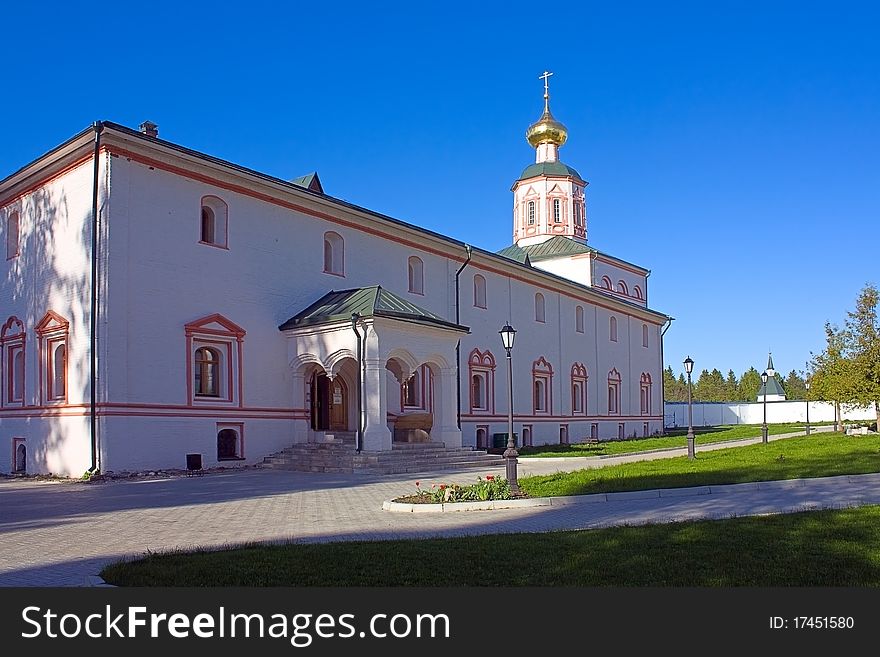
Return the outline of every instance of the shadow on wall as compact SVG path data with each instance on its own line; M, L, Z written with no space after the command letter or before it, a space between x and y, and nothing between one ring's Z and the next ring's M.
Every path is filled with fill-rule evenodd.
M28 472L80 476L90 464L90 441L88 417L61 417L62 408L89 403L90 329L91 173L93 165L90 160L66 176L65 182L72 185L88 180L87 202L82 210L72 213L67 193L58 181L50 182L6 206L18 208L20 215L20 255L8 261L2 293L5 309L2 321L15 314L24 323L26 364L24 404L31 412L27 418L0 417L0 454L13 454L10 446L15 438L25 438ZM50 309L70 323L66 357L65 402L52 404L52 413L48 413L40 381L47 381L46 363L39 363L40 349L35 327ZM8 456L0 466L0 472L10 472L15 465ZM3 244L6 238L4 225Z

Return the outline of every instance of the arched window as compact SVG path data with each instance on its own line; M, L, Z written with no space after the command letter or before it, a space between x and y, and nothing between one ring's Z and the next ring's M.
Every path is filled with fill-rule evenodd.
M424 274L423 261L419 258L415 256L411 256L408 260L408 278L409 292L416 294L424 294Z
M608 414L620 414L620 391L621 377L619 373L616 369L612 369L609 373L608 378Z
M25 345L26 337L23 323L16 316L10 316L0 329L0 360L2 360L2 369L8 373L4 376L0 386L2 397L0 401L9 404L23 404L24 400L25 376Z
M544 296L540 293L536 293L535 298L535 320L542 323L545 322L545 301Z
M69 357L67 346L69 334L69 322L53 311L49 310L35 328L38 340L38 353L40 357L40 379L39 396L41 400L50 404L63 403L67 400L67 368Z
M529 424L528 426L524 425L522 429L522 446L532 446L532 428Z
M587 371L585 366L581 363L575 363L571 366L571 410L573 415L586 414L586 391Z
M200 228L200 243L225 248L227 247L228 206L223 200L215 196L206 196L201 199Z
M241 458L240 451L240 439L238 431L232 428L223 428L218 431L217 438L217 460L228 460Z
M209 347L200 347L195 352L195 386L194 391L196 396L220 397L220 351Z
M494 355L487 349L484 353L474 348L468 358L470 389L470 408L472 413L494 413L494 373L496 365Z
M640 380L640 411L642 415L649 415L651 411L651 406L652 380L649 373L642 373Z
M476 274L473 279L474 291L474 298L473 305L476 307L485 309L487 306L486 280L482 275Z
M642 300L643 300L643 294L640 287L636 285L633 290L633 294L637 299Z
M618 341L617 322L617 318L611 315L609 323L609 328L610 340L616 342Z
M562 223L561 207L561 203L560 199L553 199L553 209L554 223Z
M49 397L53 399L64 398L66 393L66 367L67 361L66 344L62 343L55 346L51 356L52 360L51 367L52 376L51 387L49 393Z
M582 306L578 305L575 310L576 322L576 332L580 333L584 333L584 310Z
M481 373L476 373L472 375L472 402L474 410L485 410L486 408L485 374Z
M479 449L488 448L487 437L488 432L486 428L481 427L476 429L476 447Z
M23 401L24 393L24 380L25 374L24 351L22 347L12 352L11 374L12 372L10 401L15 402L19 402Z
M344 244L343 239L339 234L329 231L324 234L324 245L323 249L324 257L324 272L335 275L344 276Z
M612 290L612 283L609 277L605 276L603 276L601 281L602 287L608 290Z
M20 216L18 212L14 211L7 217L6 236L6 251L7 259L13 258L19 255L20 249Z
M25 473L27 468L27 451L25 443L22 441L18 441L15 448L15 453L14 472L19 473Z
M649 330L647 324L642 324L642 347L648 347Z
M539 359L533 362L533 413L546 414L551 412L552 405L551 386L553 371L551 364L542 356Z
M619 280L617 286L617 291L620 293L628 296L628 288L626 284L623 280Z
M528 225L534 225L536 222L536 205L534 201L528 201Z
M546 395L546 381L542 378L536 378L534 381L534 410L537 412L547 412Z

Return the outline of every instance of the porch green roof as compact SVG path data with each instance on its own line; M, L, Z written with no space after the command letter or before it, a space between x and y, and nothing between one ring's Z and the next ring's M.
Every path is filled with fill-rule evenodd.
M279 330L284 330L350 320L353 314L357 314L364 318L379 317L394 319L465 332L469 332L468 327L457 324L419 306L377 285L367 287L338 291L331 291L279 326Z

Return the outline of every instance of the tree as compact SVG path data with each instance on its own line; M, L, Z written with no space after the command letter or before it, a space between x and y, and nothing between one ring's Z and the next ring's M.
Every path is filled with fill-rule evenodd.
M687 394L686 385L683 381L679 382L675 377L671 366L668 366L663 372L664 389L665 401L678 402L687 400Z
M845 327L842 332L843 348L843 355L849 361L850 385L848 389L848 401L856 406L864 408L874 406L875 416L880 428L880 324L878 324L878 302L880 294L875 286L867 284L857 298L855 311L848 312Z
M710 372L704 369L701 373L699 378L694 388L694 397L702 401L713 402L725 401L725 381L720 371L716 368Z
M738 401L755 402L761 386L761 382L760 375L753 366L741 376L738 388Z
M822 353L813 356L811 365L812 373L810 377L811 381L810 398L832 401L835 406L835 430L840 430L840 405L852 397L850 390L852 377L849 371L850 365L844 355L844 336L842 331L827 321L825 325L826 341L826 348Z
M801 400L806 399L806 390L805 381L795 370L791 370L782 383L783 389L788 400Z
M724 401L731 401L729 402L737 401L738 397L738 383L734 372L731 368L728 373L727 379L725 382L724 391L725 397Z

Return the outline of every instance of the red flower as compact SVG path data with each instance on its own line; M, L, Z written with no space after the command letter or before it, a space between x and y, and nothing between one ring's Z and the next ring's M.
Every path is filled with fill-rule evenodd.
M440 490L444 490L447 487L446 484L441 484L439 487Z
M416 487L419 487L420 483L421 482L417 481L415 483Z
M496 478L492 475L487 475L486 478L487 481L492 481Z

